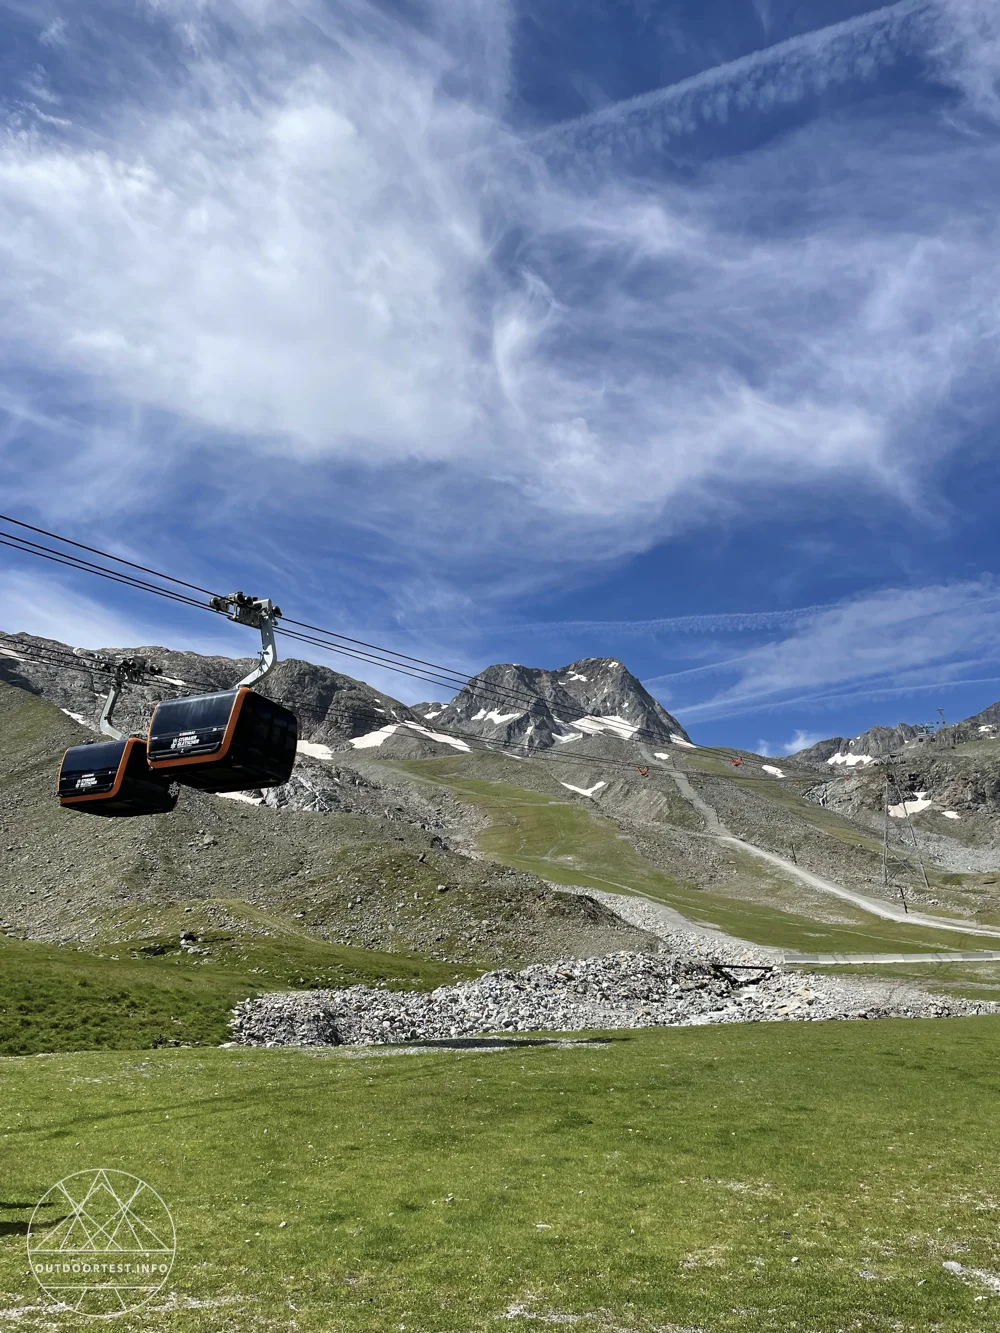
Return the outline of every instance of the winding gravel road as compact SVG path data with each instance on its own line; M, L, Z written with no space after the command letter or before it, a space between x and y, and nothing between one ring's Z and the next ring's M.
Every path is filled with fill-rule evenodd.
M1000 938L1000 928L904 910L891 904L848 889L802 868L786 858L737 837L724 824L716 811L692 786L685 774L670 767L669 772L682 795L704 818L708 836L737 848L770 863L808 887L851 903L880 918L904 924L917 925L961 934Z

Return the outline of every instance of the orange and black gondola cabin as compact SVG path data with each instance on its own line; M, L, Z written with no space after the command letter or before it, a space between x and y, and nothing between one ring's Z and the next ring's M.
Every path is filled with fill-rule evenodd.
M224 792L280 785L289 779L295 759L298 734L297 718L293 712L245 686L226 692L159 702L152 716L148 738L148 761L152 773L170 777L182 784L213 792Z
M146 741L130 737L73 747L65 753L60 770L58 792L61 805L71 810L107 817L123 817L167 813L176 807L178 792L171 779L164 779L151 773L147 763Z

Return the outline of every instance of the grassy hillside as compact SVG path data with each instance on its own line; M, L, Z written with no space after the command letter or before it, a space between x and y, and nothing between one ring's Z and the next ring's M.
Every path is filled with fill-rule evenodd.
M200 935L196 954L181 947L178 930L78 949L0 936L0 1055L106 1049L123 1050L182 1044L217 1044L228 1039L228 1013L238 1000L261 991L302 987L364 984L425 990L475 973L473 969L408 956L330 945L240 904L226 904L224 927L198 903L189 913L177 908L184 930Z
M845 902L834 901L834 921L822 919L831 912L831 901L773 876L754 857L733 853L744 883L758 891L738 896L708 891L664 873L636 850L614 821L564 794L560 797L470 775L477 771L478 756L414 761L396 765L419 781L438 783L487 814L489 822L478 835L484 852L497 860L557 882L643 895L671 906L692 921L706 923L757 943L808 952L876 952L983 947L979 938L879 920ZM505 776L516 776L522 766L506 760Z
M49 1330L54 1322L25 1267L24 1234L32 1205L57 1179L87 1166L135 1172L158 1190L174 1214L179 1254L164 1298L116 1323L124 1331L359 1333L531 1330L550 1320L590 1333L691 1329L714 1333L936 1330L940 1333L984 1333L995 1326L997 1299L986 1284L1000 1269L996 1214L1000 1185L994 1133L1000 1024L991 1019L840 1024L784 1024L618 1033L605 1046L525 1044L500 1052L449 1050L406 1056L243 1050L114 1053L0 1061L0 1126L6 1151L0 1246L0 1308L18 1311L18 1329Z
M534 876L502 869L452 848L429 821L438 816L422 795L392 792L370 781L363 791L376 813L316 813L253 806L186 789L173 814L138 819L102 820L60 808L55 797L56 774L64 749L90 735L47 701L0 684L0 826L1 830L0 925L39 939L96 941L116 939L136 928L153 930L164 907L220 899L241 901L299 925L326 942L400 953L422 953L464 963L514 962L568 952L600 952L614 936L613 921L596 924L557 898ZM640 936L627 931L628 943L640 943Z

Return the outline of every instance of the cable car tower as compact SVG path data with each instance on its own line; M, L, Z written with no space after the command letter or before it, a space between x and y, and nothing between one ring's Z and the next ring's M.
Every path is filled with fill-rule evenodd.
M882 871L882 885L885 890L889 888L889 863L908 868L913 867L909 855L896 856L890 853L890 789L894 792L897 806L901 806L919 868L925 890L929 896L930 890L924 861L909 812L907 800L893 771L893 765L898 762L898 756L886 755L882 761L884 767ZM905 914L909 911L904 884L900 880L899 892Z

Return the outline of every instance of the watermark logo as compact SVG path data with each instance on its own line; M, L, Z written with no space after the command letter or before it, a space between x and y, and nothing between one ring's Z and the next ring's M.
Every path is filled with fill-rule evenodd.
M109 1318L134 1310L155 1295L167 1281L176 1255L176 1234L171 1214L160 1196L142 1179L124 1171L99 1169L77 1172L56 1183L39 1202L32 1215L27 1236L28 1255L32 1271L45 1293L62 1306L82 1315Z

